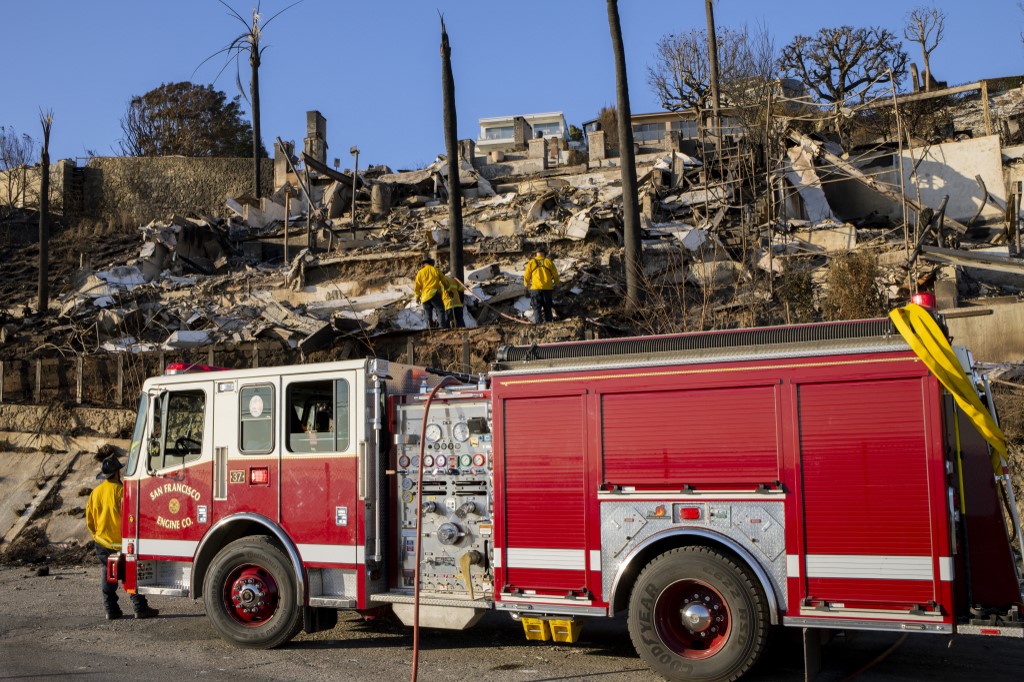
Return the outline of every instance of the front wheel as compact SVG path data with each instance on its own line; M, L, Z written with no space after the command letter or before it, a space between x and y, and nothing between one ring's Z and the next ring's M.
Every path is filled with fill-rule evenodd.
M670 680L700 680L706 682L723 682L737 679L755 663L764 649L769 618L766 597L749 573L730 558L708 547L692 546L672 550L657 557L642 570L631 594L628 616L629 631L638 654L655 671Z
M282 645L294 637L302 627L301 613L297 601L297 588L292 568L285 555L266 537L244 537L227 545L215 558L204 580L204 601L207 613L214 627L225 640L239 647L268 649Z

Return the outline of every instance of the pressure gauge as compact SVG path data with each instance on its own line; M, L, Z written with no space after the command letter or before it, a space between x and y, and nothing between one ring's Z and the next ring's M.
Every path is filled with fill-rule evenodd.
M464 422L457 422L452 429L452 433L455 440L462 442L468 440L470 434L468 425Z
M434 457L431 455L424 455L424 468L430 468L434 466Z
M440 425L435 423L430 423L426 428L425 435L427 442L432 443L438 442L442 436L442 429Z

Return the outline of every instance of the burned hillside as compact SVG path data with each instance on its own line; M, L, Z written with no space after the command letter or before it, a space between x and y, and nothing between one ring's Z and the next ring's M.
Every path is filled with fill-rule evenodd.
M940 308L955 317L985 299L1014 302L1024 287L1018 228L1023 162L1015 122L1024 110L1019 86L991 94L991 106L975 97L958 99L956 136L906 146L882 139L846 150L828 135L804 132L792 109L779 110L762 134L736 127L718 139L703 129L695 140L672 130L637 142L643 253L643 306L631 311L624 304L622 189L617 156L600 131L591 131L588 147L519 135L513 149L480 155L468 139L459 144L458 170L463 199L467 331L424 333L426 322L412 294L412 281L423 255L434 255L444 269L448 252L448 162L444 157L418 171L393 172L385 166L342 172L325 165L326 122L314 111L301 160L288 142L275 145L274 193L259 200L243 194L206 213L184 212L138 225L82 218L54 226L50 275L54 297L49 312L33 312L36 251L30 212L15 213L5 221L3 344L5 360L107 353L175 353L199 357L246 343L275 347L289 360L373 354L398 357L410 346L451 345L470 337L474 369L483 369L500 343L702 330L881 315L919 291L933 292ZM548 249L561 277L554 325L533 325L522 275L527 258L538 245Z

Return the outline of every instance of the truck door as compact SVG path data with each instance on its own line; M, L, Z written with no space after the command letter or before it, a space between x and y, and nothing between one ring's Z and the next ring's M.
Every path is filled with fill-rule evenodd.
M788 527L791 555L796 541L803 545L796 577L790 569L790 579L798 578L801 615L826 618L848 618L942 624L941 609L950 614L951 561L946 522L941 448L934 446L938 424L928 418L933 413L926 378L918 376L871 380L806 383L798 385L802 538L795 524Z
M214 437L214 485L213 518L218 520L240 512L255 512L275 520L278 515L278 453L281 439L280 412L280 380L275 375L215 380L215 410L217 421Z
M356 371L287 376L283 381L283 430L280 483L281 495L281 525L295 542L306 565L354 569L362 560L362 548L358 528L363 516L360 509L359 444L358 419L364 415L358 409Z
M138 553L141 560L154 557L190 561L207 525L209 508L212 498L212 382L204 381L174 386L151 396L150 411L141 459L146 474L139 479ZM140 565L140 581L154 577L142 575L144 566Z
M521 398L505 398L502 402L503 431L500 446L500 471L495 472L502 482L496 494L505 511L504 584L513 591L564 596L570 591L580 596L590 590L600 592L589 584L590 571L586 540L587 473L586 468L587 426L587 395L581 393L573 395L534 396Z

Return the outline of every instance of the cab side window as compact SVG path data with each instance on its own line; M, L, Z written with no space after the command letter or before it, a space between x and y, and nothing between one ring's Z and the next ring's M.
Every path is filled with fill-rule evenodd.
M298 453L329 452L343 452L349 448L349 383L344 379L294 383L287 388L286 410L287 446L289 452Z
M271 452L274 446L274 387L269 385L243 386L240 391L239 426L239 451L245 454L265 454Z
M159 469L187 463L201 458L205 423L205 393L200 390L167 391L156 403L156 409L149 441L148 452L150 469Z

